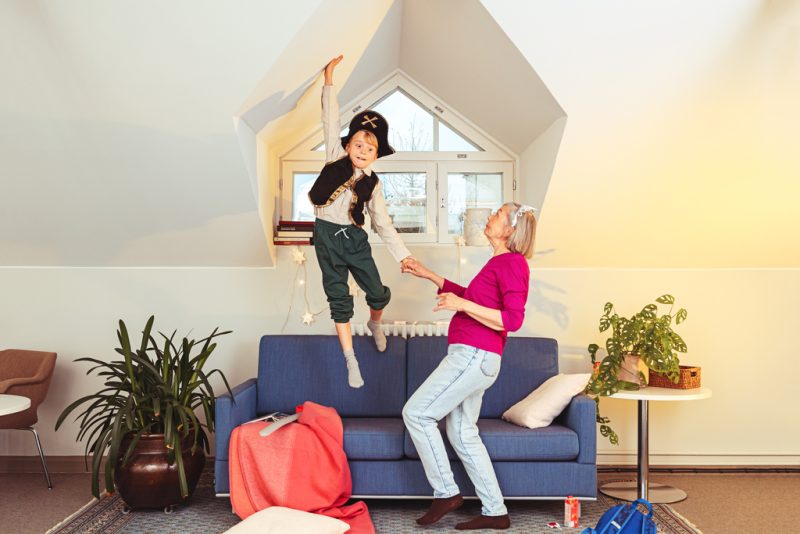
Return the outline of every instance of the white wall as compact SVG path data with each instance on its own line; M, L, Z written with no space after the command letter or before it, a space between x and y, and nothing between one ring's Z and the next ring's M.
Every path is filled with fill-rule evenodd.
M800 369L793 332L797 322L793 307L800 298L800 277L794 269L601 269L537 268L535 260L526 324L519 334L554 337L559 341L562 371L588 371L587 344L602 341L596 325L604 303L611 298L621 312L630 312L664 292L671 291L690 312L680 331L691 349L684 361L703 368L703 383L714 390L712 399L672 405L651 404L651 449L654 463L731 464L800 464L797 442L798 415L787 403ZM278 269L3 269L0 286L6 304L0 312L3 346L59 351L59 358L51 393L40 411L40 429L49 455L81 454L83 445L74 443L76 428L67 426L55 434L52 427L61 409L73 400L99 387L99 381L83 376L88 366L71 362L84 355L109 359L116 344L117 319L123 318L132 332L140 330L149 314L155 313L159 330L184 333L191 329L198 338L217 326L235 331L222 339L210 363L223 369L233 385L255 375L257 346L260 335L279 332L286 318L296 266L290 262L288 251L279 248ZM403 277L384 247L376 247L376 260L395 297L386 314L387 320L435 320L443 317L433 313L434 292L425 282ZM633 461L636 441L635 402L605 400L602 405L620 436L621 445L615 448L600 439L600 462ZM333 333L332 324L325 312L309 327L299 321L303 309L302 286L296 287L287 333ZM456 278L456 248L411 247L412 252L447 276ZM0 455L32 454L34 450L27 434L0 431ZM314 313L325 306L315 256L308 250L309 296ZM463 248L463 279L469 279L489 256L485 249ZM362 299L357 303L355 321L366 321L368 311Z
M651 448L654 463L800 464L800 419L793 407L793 388L798 366L796 303L800 297L800 213L794 205L799 197L800 156L792 152L800 111L800 63L797 3L771 3L749 0L697 2L550 2L496 1L483 2L535 68L569 116L540 223L528 317L522 333L557 337L563 370L586 369L585 345L601 341L596 322L607 299L629 313L662 293L671 292L690 313L680 330L690 349L684 362L703 366L703 382L715 391L711 399L682 404L651 406ZM280 331L288 306L287 299L295 268L280 249L277 269L138 269L0 268L0 346L57 350L59 361L51 394L42 409L40 426L49 455L81 454L83 444L74 444L75 428L51 432L58 410L97 385L73 359L82 356L111 356L117 319L122 318L133 328L155 312L160 329L204 334L218 325L235 331L221 340L216 362L236 383L254 374L258 336ZM395 297L386 318L432 320L432 293L419 292L421 281L401 279L386 250L376 246L376 259ZM626 400L602 403L622 439L617 449L600 441L600 461L632 460L635 447L635 404ZM456 248L410 247L413 252L447 275L454 275ZM0 431L0 454L33 454L29 435ZM330 332L333 328L324 315L310 328L298 322L303 300L298 292L287 332ZM312 253L308 255L312 305L319 309L324 302ZM466 249L465 279L486 259L486 251ZM13 181L13 174L1 169L3 188Z

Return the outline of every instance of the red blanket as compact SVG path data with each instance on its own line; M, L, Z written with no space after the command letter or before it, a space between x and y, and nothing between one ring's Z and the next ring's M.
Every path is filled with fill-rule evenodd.
M374 534L374 528L365 503L359 502L345 507L352 491L351 475L343 447L343 425L335 409L309 402L305 402L298 422L288 424L266 437L260 437L259 431L272 423L264 422L248 423L235 428L231 436L229 455L230 495L234 512L242 519L269 506L281 506L321 514L339 519L351 525L350 534Z

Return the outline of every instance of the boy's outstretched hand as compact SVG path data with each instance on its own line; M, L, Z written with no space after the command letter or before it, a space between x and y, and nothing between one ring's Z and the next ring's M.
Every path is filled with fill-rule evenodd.
M335 68L343 59L343 55L339 55L339 56L332 59L326 66L324 71L325 79L325 85L333 85L333 72Z

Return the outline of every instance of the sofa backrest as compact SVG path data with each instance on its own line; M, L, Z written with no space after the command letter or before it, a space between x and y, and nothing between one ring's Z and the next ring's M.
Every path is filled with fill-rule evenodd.
M499 418L504 411L523 398L549 378L558 374L558 352L556 339L547 338L523 337L508 337L502 358L501 369L496 381L485 393L481 410L481 417ZM408 340L408 387L407 396L411 395L440 363L447 353L447 339L444 335L435 337L415 337Z
M350 388L347 383L347 370L338 337L329 335L268 335L262 337L259 350L257 411L260 415L278 411L294 414L296 406L308 400L335 408L342 417L387 417L400 415L406 399L406 340L397 336L388 337L387 351L378 353L371 337L354 336L354 348L365 385L358 389Z

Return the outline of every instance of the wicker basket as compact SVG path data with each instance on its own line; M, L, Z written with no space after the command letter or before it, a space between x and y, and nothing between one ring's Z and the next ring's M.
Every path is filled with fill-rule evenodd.
M674 383L667 377L659 374L650 369L649 375L648 386L679 389L692 389L701 387L701 367L686 366L680 365L679 383Z

